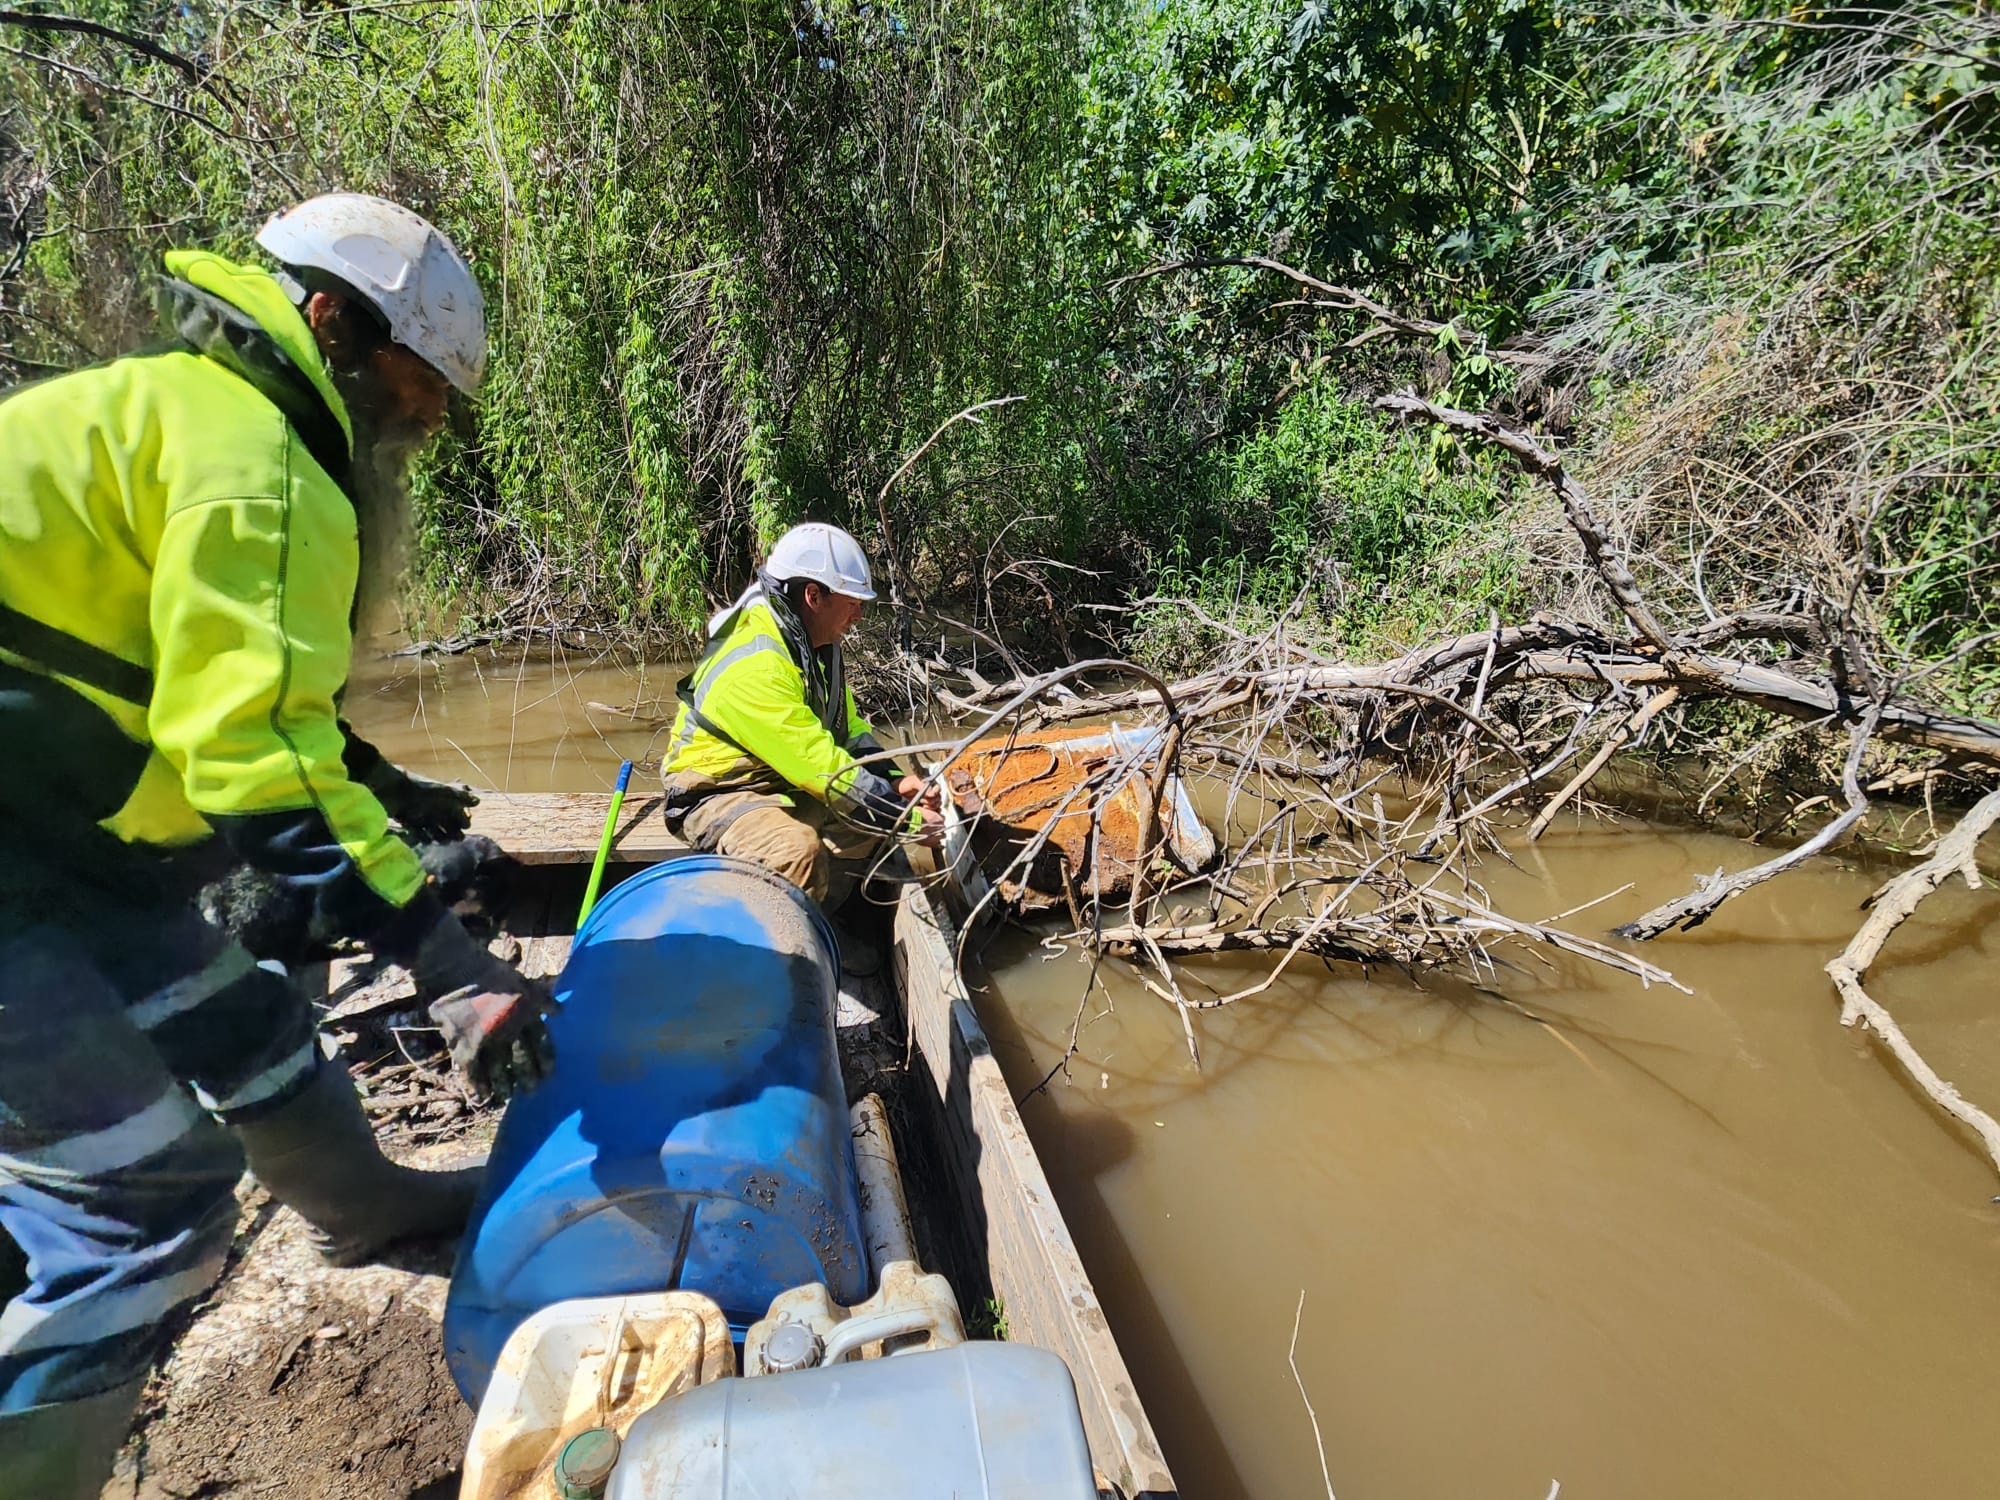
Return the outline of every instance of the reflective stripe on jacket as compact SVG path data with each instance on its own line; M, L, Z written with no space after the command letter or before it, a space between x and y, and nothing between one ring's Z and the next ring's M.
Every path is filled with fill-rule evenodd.
M890 830L900 827L908 813L890 780L857 762L856 755L877 751L869 725L859 714L851 691L841 684L839 702L827 704L823 719L808 701L805 674L784 637L770 601L754 591L722 621L703 658L683 684L683 696L663 772L731 782L751 763L760 763L788 784L873 827Z
M0 401L0 666L9 667L0 718L13 711L0 745L0 798L20 827L60 829L65 812L132 845L180 848L221 829L242 858L312 887L336 928L360 931L411 905L425 878L413 851L389 832L381 803L346 773L334 702L350 671L350 622L359 566L356 511L329 468L344 475L352 443L348 418L305 321L270 275L199 251L168 255L170 322L189 347L127 358L19 389Z

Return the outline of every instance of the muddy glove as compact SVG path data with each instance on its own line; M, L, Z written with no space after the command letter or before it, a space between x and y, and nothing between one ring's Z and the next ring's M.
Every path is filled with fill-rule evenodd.
M542 987L523 979L518 994L467 986L430 1005L428 1015L440 1028L454 1061L477 1096L501 1103L517 1091L532 1088L545 1077L553 1062L553 1046L541 1014L545 1001L535 1000Z
M554 1058L544 1018L553 1003L544 987L495 957L468 935L456 917L447 911L427 933L409 964L413 976L424 993L443 995L429 1006L428 1015L439 1027L454 1062L479 1096L502 1101L518 1088L530 1088L545 1076Z
M442 843L462 836L469 827L470 811L480 800L467 786L436 781L401 770L386 759L379 760L362 779L393 820L419 840Z

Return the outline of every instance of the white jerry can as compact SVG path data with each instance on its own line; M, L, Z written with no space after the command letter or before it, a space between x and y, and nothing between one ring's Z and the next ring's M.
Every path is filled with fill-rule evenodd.
M622 1439L638 1416L669 1398L736 1373L729 1323L716 1303L695 1292L673 1291L564 1301L538 1311L520 1325L504 1345L472 1430L460 1492L461 1500L512 1500L516 1497L556 1497L563 1488L552 1471L572 1441L607 1429ZM589 1455L578 1452L571 1461L581 1464Z
M750 1376L783 1373L861 1358L947 1348L966 1341L961 1316L951 1284L942 1275L926 1274L912 1261L902 1260L885 1265L877 1294L850 1308L834 1303L825 1285L814 1283L791 1289L774 1299L766 1316L749 1328L744 1341L743 1372Z
M710 1383L663 1402L633 1423L612 1463L589 1477L605 1482L604 1500L940 1500L952 1496L978 1496L988 1500L1100 1500L1071 1377L1062 1360L1046 1350L1008 1343L970 1342L940 1348Z

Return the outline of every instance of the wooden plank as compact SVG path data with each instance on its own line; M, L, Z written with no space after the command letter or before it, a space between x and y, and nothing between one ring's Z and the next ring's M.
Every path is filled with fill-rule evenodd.
M918 884L904 886L895 919L895 962L911 1027L942 1098L947 1150L957 1155L972 1229L982 1245L1011 1338L1052 1350L1065 1360L1074 1378L1094 1462L1127 1496L1158 1500L1178 1494L1100 1304L959 975L953 924Z
M610 793L511 793L482 790L480 804L472 812L470 833L487 837L524 864L589 864L595 858L611 803ZM686 844L668 832L660 813L661 795L628 792L614 841L612 859L617 862L652 863L687 850Z
M573 940L570 934L556 933L526 937L521 940L521 956L517 964L519 971L526 976L552 983L561 973L568 960Z

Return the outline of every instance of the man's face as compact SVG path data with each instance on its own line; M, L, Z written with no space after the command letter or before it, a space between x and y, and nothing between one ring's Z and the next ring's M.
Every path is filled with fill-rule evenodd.
M864 607L863 601L836 593L815 582L807 584L804 593L801 614L810 644L817 648L837 643L860 620Z
M366 365L379 390L378 407L384 426L420 434L426 439L436 435L443 425L450 386L445 377L427 362L401 345L386 342L371 353Z
M412 351L381 336L360 308L333 294L316 291L308 301L305 314L351 414L372 438L398 446L418 447L442 429L450 387L444 376Z

